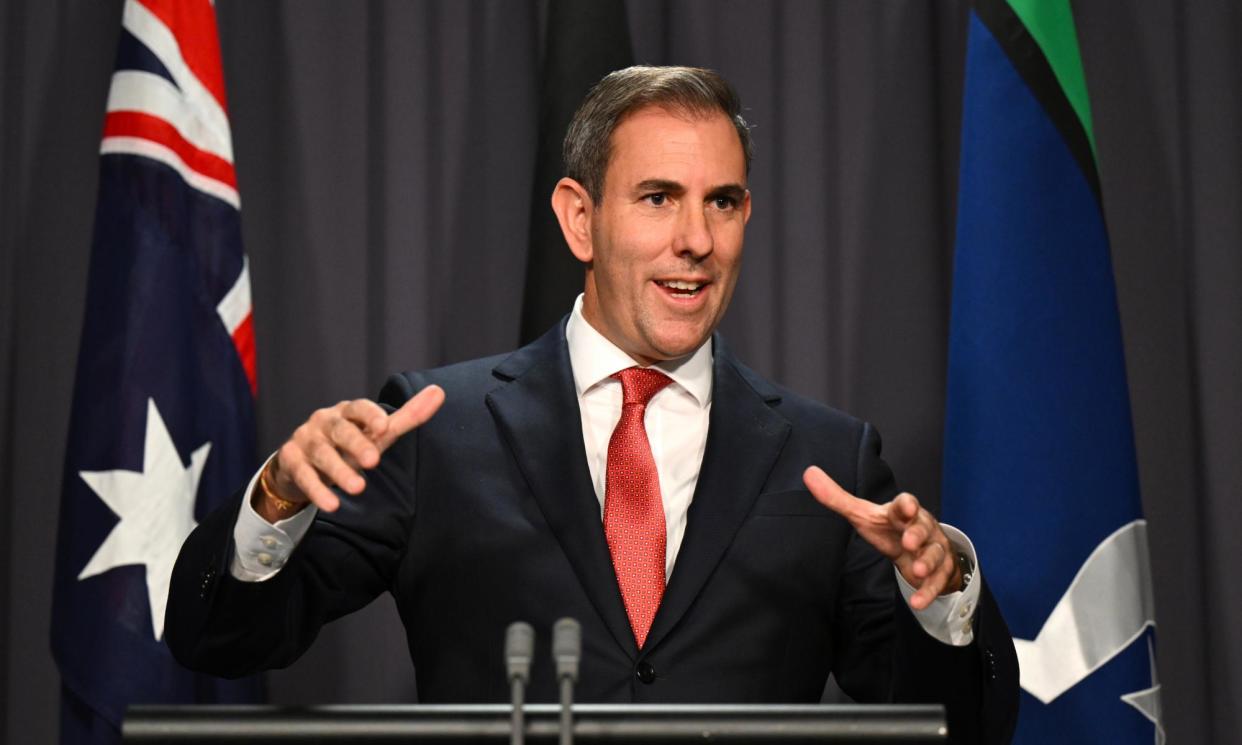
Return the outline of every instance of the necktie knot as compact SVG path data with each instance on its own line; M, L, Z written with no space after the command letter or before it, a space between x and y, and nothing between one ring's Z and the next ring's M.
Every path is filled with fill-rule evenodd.
M621 381L623 392L623 405L637 404L645 406L654 395L672 382L671 378L652 368L631 367L620 371L612 376Z

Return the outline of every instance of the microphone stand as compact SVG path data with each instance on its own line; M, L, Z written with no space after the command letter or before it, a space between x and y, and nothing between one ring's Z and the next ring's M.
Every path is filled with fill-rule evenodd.
M525 687L529 680L531 663L534 649L534 630L528 623L518 621L509 625L506 631L504 651L507 675L510 682L512 706L510 745L523 745L525 732L524 709Z
M573 745L573 729L572 708L574 687L578 677L581 652L581 628L579 623L571 618L562 618L555 623L553 630L553 652L559 684L561 709L560 716L559 739L560 745Z

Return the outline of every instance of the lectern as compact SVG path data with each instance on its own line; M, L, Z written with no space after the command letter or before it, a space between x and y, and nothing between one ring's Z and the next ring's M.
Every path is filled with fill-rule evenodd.
M133 707L122 726L124 743L166 743L170 745L218 745L224 743L295 744L330 743L500 743L508 741L511 709L508 705L376 705L293 708L266 706L223 706ZM582 743L638 743L645 745L684 743L820 743L868 745L888 744L943 743L947 741L944 708L938 705L640 705L584 704L573 706L573 740ZM553 705L527 705L525 739L532 744L557 742L560 707Z

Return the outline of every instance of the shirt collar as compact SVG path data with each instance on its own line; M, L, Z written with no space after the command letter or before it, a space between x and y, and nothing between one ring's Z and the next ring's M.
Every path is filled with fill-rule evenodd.
M581 398L587 391L621 370L635 366L636 362L586 321L582 313L583 296L579 294L566 327L566 336L577 397ZM702 408L711 402L713 356L710 338L692 353L681 358L659 362L652 366L668 376L679 386L692 396Z

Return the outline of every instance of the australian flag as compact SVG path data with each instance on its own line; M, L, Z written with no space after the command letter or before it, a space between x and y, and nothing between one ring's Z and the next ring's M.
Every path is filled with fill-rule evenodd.
M52 627L52 649L62 677L62 743L116 743L127 705L254 701L259 693L257 681L226 682L193 674L176 664L163 642L163 622L172 567L180 546L198 520L232 493L255 469L254 398L257 388L248 263L242 250L237 187L214 10L209 0L127 0L104 124L95 229L62 491Z
M944 518L971 534L992 587L1015 637L1023 692L1015 744L1162 743L1164 738L1154 647L1154 623L1146 523L1142 515L1119 314L1096 164L1095 135L1070 0L975 0L970 17L963 111L958 216L949 354L943 498Z

